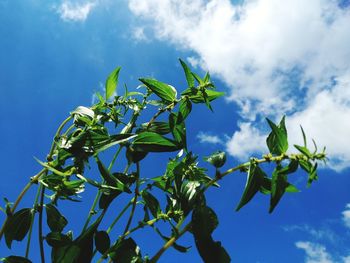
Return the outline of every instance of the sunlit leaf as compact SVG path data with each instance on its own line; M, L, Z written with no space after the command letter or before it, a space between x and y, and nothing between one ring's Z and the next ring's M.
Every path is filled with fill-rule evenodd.
M266 142L268 147L270 151L270 153L279 155L286 152L288 150L288 146L287 131L285 125L285 117L283 117L278 126L271 121L267 117L267 121L272 131L271 132L267 138Z
M164 101L168 103L169 103L173 102L176 98L177 93L175 89L171 86L165 83L152 79L141 78L140 81L144 84L153 92Z
M180 62L184 71L186 78L188 86L189 87L194 87L195 81L194 76L192 74L190 69L187 65L183 60L179 59Z
M179 150L181 148L175 142L156 133L152 132L141 132L136 138L133 143L134 148L141 151L148 152L170 152Z
M209 156L204 158L204 160L208 162L214 166L214 167L219 168L223 166L225 164L226 160L226 153L221 151L218 151Z
M4 257L6 258L1 258L0 261L6 263L31 263L33 262L28 259L24 257L18 256L11 255L13 256Z
M119 74L121 68L119 67L117 67L108 77L106 81L105 90L106 88L106 94L105 96L107 101L112 95L113 95L116 90L118 84L118 80Z

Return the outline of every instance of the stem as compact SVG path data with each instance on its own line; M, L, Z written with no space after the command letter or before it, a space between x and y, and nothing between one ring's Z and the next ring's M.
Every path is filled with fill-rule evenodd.
M43 242L43 235L42 231L43 225L42 227L43 215L43 206L44 198L45 188L46 187L42 186L41 191L40 202L38 210L39 212L39 225L38 229L39 241L40 250L41 262L44 263L45 263L44 247Z
M28 258L29 254L31 239L33 227L34 220L35 218L35 214L37 211L35 209L37 209L38 201L41 190L41 186L40 186L37 191L33 207L34 208L34 212L32 216L32 218L29 231L27 240L27 244L26 248L25 257Z
M159 111L153 116L149 122L148 121L147 128L145 129L149 129L151 124L156 120L157 117L158 119L159 115L160 115L166 111L173 108L175 106L175 102L173 103L172 103L166 107L164 108L159 109Z
M110 233L113 228L115 225L127 210L132 204L133 198L132 201L128 202L128 203L118 215L109 227L106 232L109 233Z
M153 263L157 262L164 252L169 248L184 234L188 231L189 231L191 227L191 223L188 223L179 233L178 231L178 235L174 236L166 242L162 248L151 258L149 262L152 263Z
M101 195L101 190L98 190L98 191L95 197L92 205L89 211L89 214L87 218L83 227L82 233L83 232L84 232L88 226L89 222L90 222L92 217L94 213L93 213L96 207L98 201ZM122 145L121 147L120 145L117 151L114 155L113 158L108 167L108 171L112 171L111 170L116 160L122 149ZM104 184L104 179L103 182Z
M129 218L127 222L127 224L124 230L123 235L124 236L128 231L133 218L137 202L137 199L139 195L139 191L140 179L139 181L140 175L140 169L139 162L136 163L137 168L136 175L136 180L135 195L133 199L132 208Z
M32 177L30 182L25 186L19 195L14 203L14 204L11 209L11 214L13 214L19 204L27 191L28 191L33 184L38 182L39 178L48 170L45 168L38 173ZM4 232L6 223L7 223L8 218L7 216L0 230L0 241L2 237Z

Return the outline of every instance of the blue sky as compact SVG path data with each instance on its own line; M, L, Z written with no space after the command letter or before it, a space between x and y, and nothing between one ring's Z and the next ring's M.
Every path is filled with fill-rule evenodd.
M1 173L0 196L13 200L30 177L40 169L33 156L44 159L58 124L79 105L90 106L95 91L102 91L106 76L117 66L122 66L120 83L127 83L129 87L136 87L138 77L151 76L180 88L186 83L177 58L183 58L199 72L210 71L218 88L227 93L227 98L214 103L214 115L203 106L194 110L188 125L189 146L196 153L203 157L220 148L229 154L227 168L247 159L250 155L259 156L266 151L265 138L268 131L264 120L266 116L276 120L286 113L291 144L301 142L299 124L303 126L308 136L327 147L330 159L328 165L320 170L318 182L306 190L304 173L297 174L301 193L286 196L272 215L267 213L269 200L260 195L238 213L233 212L246 182L243 174L233 175L225 179L220 190L211 190L207 201L218 213L220 224L214 235L215 239L221 240L234 262L350 262L350 149L350 16L349 1L319 0L291 0L209 1L199 0L189 1L147 0L113 1L109 0L79 1L0 0L0 88L2 100L0 107L0 132L2 140L0 155L2 169ZM149 231L135 237L140 243L142 253L152 255L161 244L161 240ZM161 262L198 262L199 258L194 247L187 255L168 250ZM79 231L79 225L87 208L82 204L70 209L64 207L67 218L72 218L73 228ZM0 245L0 257L10 254L2 241ZM159 175L159 170L149 165L145 173ZM180 244L193 245L191 237L186 235ZM38 252L33 250L30 255L35 263L38 258ZM22 253L22 246L14 244L14 251ZM23 201L23 206L30 205L32 200Z

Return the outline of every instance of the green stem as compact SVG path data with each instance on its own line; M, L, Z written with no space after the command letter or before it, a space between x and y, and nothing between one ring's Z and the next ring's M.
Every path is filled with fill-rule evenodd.
M157 253L151 258L149 262L152 263L153 263L157 262L164 252L169 248L184 234L188 231L189 231L191 227L191 223L188 223L178 234L169 239Z
M43 263L45 263L44 244L43 243L43 223L42 225L43 219L43 208L44 198L45 188L46 187L42 186L40 200L39 209L38 207L39 217L38 228L39 242L41 261Z
M134 214L136 207L137 201L138 195L139 197L139 193L140 179L139 181L140 175L140 166L138 161L136 164L137 169L136 174L136 180L135 193L132 205L132 207L130 215L123 233L123 236L127 233L131 224Z
M25 257L28 258L29 256L30 246L32 233L34 220L35 218L35 213L37 212L36 208L37 209L39 197L41 190L41 186L42 188L41 184L38 188L35 198L34 204L33 207L34 211L32 217L32 218L28 235L26 248Z
M122 210L114 220L107 230L107 231L105 232L110 233L113 228L115 225L124 214L127 210L132 204L133 202L133 198Z
M89 214L87 218L83 227L82 233L83 232L84 232L88 226L94 213L97 203L101 195L101 190L98 190L98 191L95 197L92 205L89 211ZM108 167L108 171L112 171L111 170L116 160L122 149L122 145L121 147L120 145L117 151L114 155L113 158ZM104 180L103 183L105 183Z

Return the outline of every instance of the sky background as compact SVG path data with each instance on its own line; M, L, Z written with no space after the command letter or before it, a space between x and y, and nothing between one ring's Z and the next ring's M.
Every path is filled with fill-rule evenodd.
M0 0L0 104L1 172L0 196L14 200L29 178L41 168L32 157L44 160L57 126L78 105L91 106L94 92L103 91L105 78L117 66L122 66L120 83L127 83L130 88L137 87L139 77L154 77L182 90L186 82L177 58L181 58L202 74L209 70L218 89L226 92L227 97L214 103L214 114L200 106L195 109L187 125L190 148L202 157L216 150L225 150L229 155L227 168L266 152L265 139L268 132L265 116L277 121L286 114L290 145L302 142L300 124L309 138L314 138L320 147L326 146L329 157L328 165L320 169L318 182L306 189L306 175L301 172L296 175L296 185L301 189L300 193L286 195L273 214L267 214L269 199L259 195L238 213L233 212L245 185L245 176L241 174L230 176L223 181L220 190L213 189L209 192L208 203L217 213L221 223L214 233L215 240L220 240L231 256L233 262L258 262L262 263L287 262L350 262L350 15L350 1L322 0L260 0L236 1L220 0L206 1L202 0L180 1L173 0L115 1L110 0L80 1ZM153 255L163 242L147 229L144 234L135 236L143 254ZM182 254L170 249L160 262L200 262L194 246L188 254ZM71 209L62 207L74 228L78 230L85 218L86 206L80 204ZM144 172L155 176L160 175L159 168L149 165ZM178 242L183 245L194 245L189 235ZM0 257L10 254L4 244L0 242ZM18 254L23 253L22 247L15 242L12 249ZM38 262L38 252L34 250L30 254L34 262ZM26 199L22 206L30 205L32 200Z

